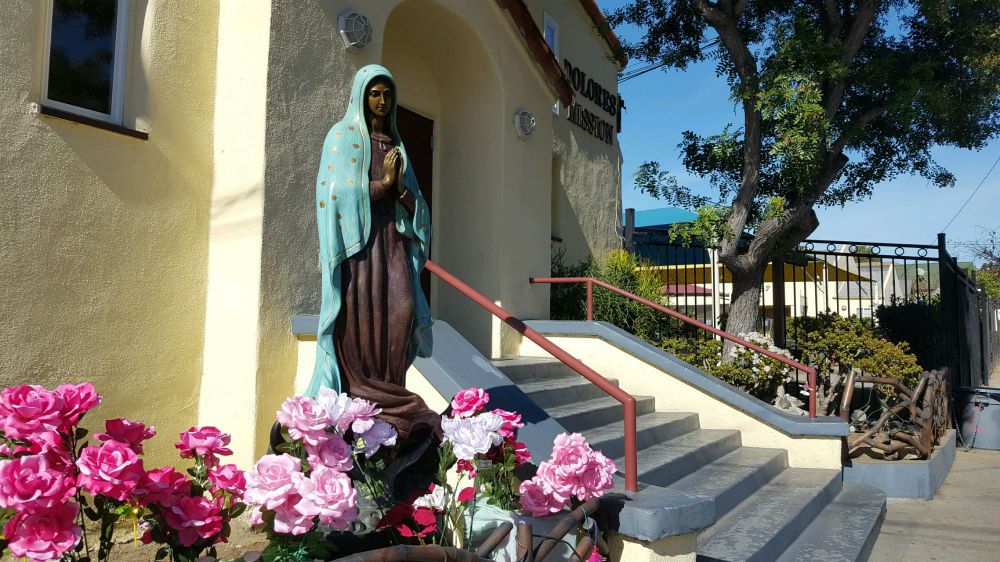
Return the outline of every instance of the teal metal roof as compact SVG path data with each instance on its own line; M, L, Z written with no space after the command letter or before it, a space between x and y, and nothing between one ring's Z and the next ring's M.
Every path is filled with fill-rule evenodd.
M677 223L690 222L697 218L697 214L680 208L672 207L665 207L656 209L640 210L635 211L635 227L651 227L664 226Z

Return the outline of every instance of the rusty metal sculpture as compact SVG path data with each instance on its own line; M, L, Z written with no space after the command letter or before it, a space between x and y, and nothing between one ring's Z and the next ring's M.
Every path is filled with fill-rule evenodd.
M867 420L867 415L861 410L851 411L851 404L856 383L870 383L874 385L873 392L877 392L879 387L891 387L895 394L893 398L896 402L890 405L886 400L882 400L882 415L857 438L849 438L848 451L851 455L860 447L865 446L882 451L887 459L897 456L908 448L914 448L921 458L927 458L949 427L949 403L950 395L948 386L947 369L924 372L916 388L910 389L897 380L888 378L850 375L846 384L841 404L841 417L846 421Z

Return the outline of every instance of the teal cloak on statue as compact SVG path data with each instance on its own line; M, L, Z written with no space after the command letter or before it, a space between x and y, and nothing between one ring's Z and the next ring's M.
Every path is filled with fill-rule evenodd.
M317 335L317 352L313 376L305 396L316 397L320 389L329 388L341 393L343 386L335 349L335 324L343 306L342 281L342 266L346 260L364 249L371 233L372 207L369 191L369 172L372 158L371 141L365 116L366 88L375 78L382 77L388 80L395 92L395 82L387 69L378 65L368 65L359 70L354 79L349 103L344 117L331 128L324 142L316 184L316 207L322 270L322 296ZM417 355L430 356L432 343L430 310L420 285L420 274L425 264L430 248L430 216L428 206L421 193L396 126L396 104L394 100L388 119L388 127L384 132L391 137L402 156L403 186L415 201L412 215L399 201L395 202L395 228L405 239L405 250L410 266L410 283L413 295L414 312L408 347L408 365Z

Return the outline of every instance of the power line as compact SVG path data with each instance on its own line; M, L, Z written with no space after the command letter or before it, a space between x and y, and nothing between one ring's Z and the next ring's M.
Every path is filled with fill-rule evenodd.
M950 219L941 232L945 232L952 222L957 218L981 187L983 186L990 175L1000 162L1000 154L997 158L977 186L951 219Z

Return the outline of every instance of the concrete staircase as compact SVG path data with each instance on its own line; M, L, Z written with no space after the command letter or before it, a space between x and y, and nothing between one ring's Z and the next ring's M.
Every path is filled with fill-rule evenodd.
M700 428L698 413L656 411L653 398L637 396L637 426L639 484L655 485L713 499L717 521L698 535L698 560L754 561L777 560L853 561L866 559L878 535L885 510L885 495L875 488L843 483L841 471L789 467L786 450L742 446L740 431ZM558 361L539 357L494 361L495 366L543 410L567 430L584 434L593 447L616 459L620 468L624 467L623 406Z

